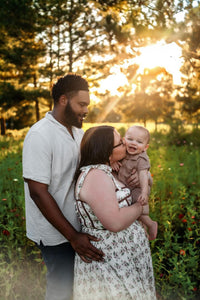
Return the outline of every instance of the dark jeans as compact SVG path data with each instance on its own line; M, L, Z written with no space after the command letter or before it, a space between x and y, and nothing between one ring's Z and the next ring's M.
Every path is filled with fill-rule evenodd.
M64 243L59 245L53 246L44 246L41 241L41 244L36 246L41 250L42 256L47 268L46 280L47 282L46 291L46 295L45 300L71 300L72 298L73 281L74 273L74 262L75 252L72 247L70 243Z

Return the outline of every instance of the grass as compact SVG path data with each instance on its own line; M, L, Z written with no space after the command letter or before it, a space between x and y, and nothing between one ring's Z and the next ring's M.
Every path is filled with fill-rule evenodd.
M0 137L0 145L1 149L0 156L0 167L1 171L0 182L0 202L1 200L0 213L1 220L0 229L0 243L1 247L0 256L0 300L12 300L16 299L25 300L25 299L36 300L44 299L45 275L45 268L40 255L39 251L35 248L33 243L26 238L25 233L25 222L24 197L22 171L22 159L21 155L23 140L27 130L23 130L19 132L14 131L5 137Z
M151 246L158 298L163 300L180 299L184 300L189 299L196 300L200 298L200 269L199 265L200 259L200 236L199 227L200 217L199 213L200 201L200 176L199 131L189 133L185 132L178 134L172 131L170 134L152 133L151 142L148 151L151 162L151 173L154 181L150 199L150 209L152 219L157 220L159 225L158 238L151 242ZM35 248L33 243L26 238L25 229L24 197L21 159L21 153L24 137L28 129L18 131L10 131L6 137L0 137L0 168L1 172L0 181L0 199L1 203L0 210L1 223L0 228L0 300L13 300L17 299L24 300L44 299L45 285L45 267L42 261L39 251ZM130 124L118 124L117 128L122 134ZM84 129L88 128L92 124L85 124Z

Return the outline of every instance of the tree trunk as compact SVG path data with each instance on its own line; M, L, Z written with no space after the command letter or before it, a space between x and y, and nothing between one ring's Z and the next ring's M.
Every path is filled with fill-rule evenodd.
M1 131L1 135L5 135L6 133L6 127L5 118L1 117L0 120Z
M39 121L40 119L40 115L39 106L39 102L37 98L35 101L36 118L36 121Z
M52 28L51 26L50 36L49 34L50 38L50 54L49 52L50 60L50 64L49 62L50 68L50 75L49 90L51 91L53 84L53 35ZM49 109L51 112L53 104L52 100L52 96L49 103Z
M72 32L72 26L70 23L69 27L69 31L70 43L69 47L70 47L69 53L68 57L69 55L69 73L71 73L73 69L73 47Z
M157 120L155 120L155 132L157 132Z

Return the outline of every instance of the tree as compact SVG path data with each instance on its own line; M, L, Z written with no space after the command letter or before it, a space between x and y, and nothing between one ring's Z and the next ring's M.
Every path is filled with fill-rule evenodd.
M155 130L157 130L157 125L159 121L162 122L164 121L169 123L169 120L172 120L174 113L174 101L171 96L173 87L172 75L168 74L164 68L157 67L152 69L145 69L143 73L138 75L134 78L134 81L137 86L134 93L129 91L129 96L126 95L120 103L122 111L125 116L126 121L132 122L134 121L143 122L145 127L148 120L154 120L155 124Z
M1 4L2 8L0 12L0 41L2 42L0 48L0 58L1 62L0 75L0 82L4 83L0 86L2 87L1 96L5 97L5 100L1 99L4 103L11 96L6 94L9 91L13 97L12 101L10 101L9 105L11 104L19 108L17 101L19 99L14 97L18 92L23 94L21 90L26 88L28 83L32 82L33 86L37 87L38 62L41 55L44 55L44 46L41 40L36 40L36 36L39 31L37 24L37 16L33 8L33 1L29 0L20 1L16 0L9 0L11 1L2 0ZM8 86L13 87L8 90ZM15 93L10 92L15 90ZM1 117L4 118L4 113ZM4 111L6 106L4 104ZM3 121L2 125L6 123ZM4 128L3 132L5 132Z
M183 90L181 94L177 95L177 101L181 102L182 103L181 112L183 117L189 122L193 123L195 127L198 127L198 125L200 118L200 97L199 90L197 87L193 87L188 84Z
M176 99L182 105L180 108L182 115L187 122L191 122L197 125L199 121L200 109L200 90L199 86L200 74L200 33L200 16L199 18L200 10L200 2L196 7L195 5L196 1L189 0L191 1L187 1L187 9L184 22L181 22L177 28L177 32L176 34L179 38L179 44L182 48L182 51L185 62L181 70L184 75L183 81L183 85L178 91Z
M0 83L0 107L1 118L0 116L1 124L1 135L5 135L6 131L5 116L5 112L12 108L14 103L12 102L16 102L15 103L16 108L21 102L24 99L22 91L18 89L17 91L14 87L14 86L9 83L3 82L5 83Z
M99 84L99 80L108 76L112 72L111 67L136 56L140 47L163 38L173 37L177 36L177 26L174 14L185 8L183 1L175 0L170 1L158 0L111 0L107 1L99 0L94 1L78 0L12 0L8 1L2 0L2 9L0 13L0 40L2 44L0 48L0 59L2 63L0 71L0 80L11 83L15 88L23 89L30 105L34 103L36 110L36 120L40 118L40 101L43 101L44 90L50 90L56 77L68 72L77 72L87 77L91 87ZM124 87L122 117L124 118L125 105L132 103L133 95L132 87L136 74L136 66L131 66L124 70L130 85ZM159 99L156 89L154 89L154 97L149 98L150 94L137 90L137 96L148 100ZM118 115L120 111L118 103L123 101L113 101L115 108L110 109ZM52 109L52 101L48 93L47 99L48 109ZM186 0L188 10L192 11L192 1ZM158 120L154 111L155 123ZM183 36L178 32L180 41ZM109 107L105 104L104 111ZM98 110L104 109L99 105ZM147 118L153 118L149 114ZM35 99L30 95L35 95Z

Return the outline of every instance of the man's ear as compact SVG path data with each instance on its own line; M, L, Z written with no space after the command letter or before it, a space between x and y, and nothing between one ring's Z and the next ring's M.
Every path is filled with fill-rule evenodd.
M66 105L68 101L67 97L65 95L61 95L59 99L59 104L63 106L67 106Z
M145 151L149 148L149 144L147 144L144 149Z

